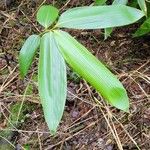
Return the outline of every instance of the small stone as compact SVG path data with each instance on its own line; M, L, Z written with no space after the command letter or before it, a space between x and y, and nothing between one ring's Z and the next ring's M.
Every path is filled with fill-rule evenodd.
M16 146L16 150L21 150L21 148L20 144L17 144Z
M105 141L101 138L99 138L97 144L98 147L100 148L104 148L105 144Z
M106 150L113 150L113 146L112 145L108 145L107 147L106 145Z
M78 111L73 111L71 115L73 118L77 118L79 113Z
M115 41L112 41L110 44L110 46L115 46L115 44L116 46Z

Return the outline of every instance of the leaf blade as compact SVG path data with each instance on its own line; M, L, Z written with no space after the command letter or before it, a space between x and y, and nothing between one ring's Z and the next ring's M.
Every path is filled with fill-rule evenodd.
M105 28L104 31L104 40L106 40L111 34L113 30L113 28ZM128 1L126 0L114 0L112 5L117 5L121 4L122 5L126 5Z
M126 5L128 1L129 0L114 0L113 3L113 5L118 5L119 4Z
M112 31L113 33L113 28L105 28L104 31L104 40L106 40L109 36L110 38Z
M144 13L147 17L147 8L145 0L137 0L139 5L141 9Z
M79 29L94 29L107 28L121 26L130 24L138 20L145 15L144 14L142 11L141 11L137 9L129 7L130 6L120 5L112 5L110 6L91 6L79 7L71 9L68 10L61 15L56 25L56 27L61 27Z
M144 21L144 22L137 30L133 35L133 37L137 37L142 36L150 32L150 17L148 18Z
M90 83L98 92L102 94L102 96L106 99L114 106L122 110L127 111L128 111L129 107L128 97L126 93L126 91L122 85L116 77L99 61L82 45L79 43L72 37L67 33L62 31L55 31L54 34L59 46L59 49L65 59L69 64L76 72Z
M20 51L19 58L19 65L21 77L23 77L27 74L29 67L30 67L36 52L40 44L40 36L36 35L32 35L30 36L29 36L22 47Z
M64 60L58 50L57 47L56 43L53 37L53 33L51 32L43 35L41 41L40 52L39 67L38 74L39 90L42 106L44 111L44 115L47 123L50 130L51 134L54 134L56 131L59 123L62 117L64 109L66 98L67 85L66 76L66 68Z
M37 13L37 17L36 15L37 20L43 27L47 28L56 20L58 16L58 11L59 13L58 9L52 6L48 5L44 5L42 6L41 6Z
M107 0L95 0L95 5L104 5L105 4Z

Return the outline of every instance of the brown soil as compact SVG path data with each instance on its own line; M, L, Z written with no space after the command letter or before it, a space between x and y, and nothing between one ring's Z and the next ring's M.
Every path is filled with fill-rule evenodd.
M117 132L118 138L124 150L134 150L138 149L136 144L143 150L150 150L150 101L150 67L150 36L133 39L132 34L136 30L136 26L123 27L115 29L111 37L107 40L103 41L103 31L99 30L82 31L74 30L66 30L69 32L94 54L97 58L103 62L116 74L127 90L130 100L130 113L128 114L118 110L105 103L103 99L98 95L96 91L85 82L68 69L68 95L64 114L56 136L51 136L44 120L37 89L37 82L35 78L33 81L33 73L36 77L37 71L37 65L38 55L32 66L27 77L23 80L19 79L18 58L19 51L25 39L33 33L37 33L40 29L38 24L35 21L35 12L43 0L36 1L25 0L21 1L15 1L6 6L0 1L0 75L0 131L10 131L10 137L6 140L0 133L0 146L2 141L14 145L10 148L15 149L13 146L18 150L22 149L41 150L55 150L59 149L70 150L80 149L83 150L118 150L118 145L112 132L110 129L110 125L114 133ZM29 82L32 86L32 93L28 94L25 99L24 105L26 104L29 108L23 113L26 117L20 125L15 128L8 128L7 123L11 105L22 101L25 89ZM92 3L90 0L86 1L73 0L62 9L64 10L68 8L77 6L88 5ZM60 9L67 2L59 0L60 1L53 1ZM96 97L100 103L100 104L93 99ZM47 0L48 5L53 2L49 0ZM0 149L4 149L1 145Z

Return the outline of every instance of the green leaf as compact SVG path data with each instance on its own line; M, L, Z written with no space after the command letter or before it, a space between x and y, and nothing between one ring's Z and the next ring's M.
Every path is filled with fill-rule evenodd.
M40 44L40 36L36 35L31 35L25 42L21 49L19 57L19 65L21 77L24 77L27 73L30 66L32 62L36 52Z
M95 5L104 5L105 4L107 0L95 0Z
M60 50L63 56L70 66L81 76L93 86L103 97L109 101L109 103L118 108L125 111L128 111L129 107L129 103L128 98L126 91L123 86L120 82L104 65L97 59L82 45L78 42L71 36L67 33L62 31L54 31L55 37L56 40L59 46L59 50Z
M131 0L133 1L128 1L128 3L130 7L134 7L137 8L138 4L137 0Z
M137 0L139 5L141 9L144 13L147 17L147 8L145 0Z
M111 34L113 30L113 28L105 28L104 31L104 40L106 40ZM120 5L118 4L126 5L128 1L126 0L114 0L112 5Z
M42 6L41 6L37 13L37 20L40 24L46 28L47 28L51 25L52 25L53 22L57 19L59 10L56 8L52 6L48 5L44 5Z
M105 28L104 31L104 40L105 40L109 37L113 30L113 28Z
M109 37L113 30L113 28L105 28L104 31L104 40L105 40ZM105 5L107 0L95 0L95 6L101 5Z
M137 9L133 8L123 5L113 5L109 6L89 6L73 8L68 10L61 15L56 26L57 27L62 27L78 29L90 29L107 28L121 26L130 24L135 22L145 15L144 14L142 11L141 11Z
M148 2L146 3L147 11L147 16L145 17L150 17L150 2Z
M113 5L118 5L119 4L126 5L128 2L128 0L114 0L113 3Z
M133 37L137 37L142 36L150 32L150 17L140 26L141 27L137 29L137 30L133 35Z
M66 67L65 62L58 49L55 41L53 37L53 34L54 33L50 32L43 35L41 40L40 51L39 67L38 74L39 91L41 99L41 103L44 111L44 115L47 123L50 130L51 134L54 134L56 131L59 123L62 117L65 105L67 88L66 73Z

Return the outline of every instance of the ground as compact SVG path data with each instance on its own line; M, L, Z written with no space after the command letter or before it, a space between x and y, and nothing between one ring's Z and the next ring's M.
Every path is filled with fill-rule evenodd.
M0 83L0 150L14 149L39 150L55 150L59 149L64 150L73 150L77 149L86 150L116 150L120 149L129 150L138 150L136 149L146 150L150 149L150 78L150 37L132 38L132 34L137 29L137 25L128 26L114 29L114 31L111 37L104 41L103 38L103 30L97 30L83 31L75 30L66 30L86 47L101 61L106 64L109 69L120 79L127 91L130 101L130 113L125 113L114 108L107 104L103 98L87 83L68 67L68 92L66 105L64 114L57 133L55 136L51 136L44 119L37 88L37 68L38 54L28 74L24 80L21 79L19 75L18 60L19 51L25 39L33 33L38 33L41 29L35 20L36 11L43 1L25 0L19 1L15 1L6 5L2 2L0 2ZM67 1L55 1L47 0L46 3L50 4L54 4L63 11L68 8L72 7L92 4L91 0L85 1L74 0L66 2Z

